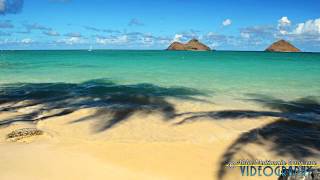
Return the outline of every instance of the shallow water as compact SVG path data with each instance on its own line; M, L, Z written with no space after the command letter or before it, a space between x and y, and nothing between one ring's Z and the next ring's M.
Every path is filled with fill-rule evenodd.
M297 99L311 96L314 98L320 96L320 53L276 53L254 52L229 52L225 51L207 52L183 52L161 51L123 51L99 50L90 52L86 51L1 51L0 58L0 85L11 83L50 83L54 82L75 83L79 83L96 79L108 79L120 85L147 83L163 87L181 86L181 87L197 89L219 100L235 100L245 98L250 94L266 95L284 99Z

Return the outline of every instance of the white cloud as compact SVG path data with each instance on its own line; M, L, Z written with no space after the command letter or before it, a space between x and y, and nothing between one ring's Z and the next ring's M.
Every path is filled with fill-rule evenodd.
M203 42L213 49L216 49L218 47L224 47L226 45L231 43L228 42L232 41L233 37L221 34L220 34L213 32L208 32L208 33L203 35L202 38L203 38L202 41Z
M128 43L128 36L126 35L120 35L122 36L118 36L112 37L114 36L108 37L97 37L96 42L98 44L104 44L102 45L111 44L123 44Z
M213 43L209 44L209 47L213 49L215 49L221 45L217 42L211 42Z
M22 39L21 42L21 43L25 44L29 44L33 42L33 40L29 38L24 38L26 39Z
M143 37L142 38L142 44L144 44L150 46L153 44L154 44L154 37L151 35L147 35Z
M126 35L121 35L123 36L119 36L113 41L116 43L120 43L121 44L129 42L128 41L128 36Z
M282 35L286 35L290 33L288 32L290 28L289 27L291 26L291 22L288 18L288 17L285 16L283 17L282 18L278 20L278 27L277 25L280 34Z
M83 43L83 40L79 37L70 37L70 38L58 40L55 42L59 43L63 43L69 45L79 44Z
M96 41L97 44L107 44L109 41L109 39L99 38L97 38Z
M52 29L52 28L41 25L37 23L30 24L26 23L25 25L24 23L24 27L29 31L34 30L40 30L51 31Z
M241 32L240 35L242 38L249 39L250 38L250 34L246 32Z
M171 41L176 42L180 42L183 37L183 35L181 34L175 34L175 36L173 40Z
M166 45L170 43L170 39L164 38L159 38L157 42L158 43L162 45Z
M82 40L78 37L72 37L68 39L67 39L66 43L71 45L80 43L81 41Z
M222 22L223 26L228 26L232 24L232 23L231 19L226 19Z
M289 18L285 16L283 17L282 18L278 20L278 28L289 26L291 25L291 21L288 19Z
M120 35L108 35L110 36L97 35L95 40L97 44L104 45L119 45L140 47L144 47L159 46L166 45L172 42L172 38L168 37L159 36L155 36L150 33L132 32L127 32L129 33L124 33ZM180 36L177 36L178 40Z
M320 18L313 20L309 20L303 23L299 23L295 29L294 29L293 33L298 35L301 34L320 34Z
M286 30L279 30L280 34L283 35L288 35L290 33Z
M268 26L264 25L265 26L254 26L242 28L240 30L240 35L242 38L251 39L269 39L273 38L274 34L277 30L277 29L272 26Z
M70 33L65 34L65 36L70 37L78 37L79 38L83 36L79 33L77 32L72 32Z
M59 36L61 35L57 32L52 30L50 31L44 31L43 34L50 36Z

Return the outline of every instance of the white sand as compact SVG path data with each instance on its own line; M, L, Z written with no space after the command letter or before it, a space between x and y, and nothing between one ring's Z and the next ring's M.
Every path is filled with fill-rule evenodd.
M183 180L194 179L208 180L217 179L217 174L220 167L221 158L231 144L243 133L274 121L274 118L262 118L255 120L244 119L235 121L231 120L215 121L204 118L200 121L191 122L180 125L173 125L177 122L181 121L182 117L166 122L160 114L135 114L125 121L107 130L97 133L94 129L101 124L103 120L94 119L77 123L69 123L82 117L95 113L96 109L82 109L68 115L50 118L36 123L28 123L18 122L0 129L0 180L7 180L21 179L25 180L78 179L138 179L179 179ZM252 154L256 158L271 159L290 158L279 156L265 147L254 144L247 144L235 157L240 158L249 158ZM18 142L10 142L4 137L13 130L26 127L35 127L46 132L41 136L26 138ZM179 112L189 111L212 110L225 108L209 105L193 104L180 102L177 108ZM239 168L227 172L225 179L249 179L241 176ZM0 122L24 112L14 113L0 112Z

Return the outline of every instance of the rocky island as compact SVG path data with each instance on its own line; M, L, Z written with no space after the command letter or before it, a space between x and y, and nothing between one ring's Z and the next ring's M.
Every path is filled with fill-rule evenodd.
M295 46L284 40L280 40L274 43L265 50L265 51L270 52L301 52L301 50L295 47Z
M193 39L188 42L184 44L184 43L177 42L173 42L167 49L168 50L176 50L176 51L180 50L184 51L182 50L191 51L210 51L211 49L206 45L202 43L198 40L197 39Z

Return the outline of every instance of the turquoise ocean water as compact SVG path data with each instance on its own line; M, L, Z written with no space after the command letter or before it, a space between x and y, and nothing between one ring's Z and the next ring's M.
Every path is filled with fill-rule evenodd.
M163 51L114 51L110 50L84 51L78 51L0 51L0 87L6 84L19 83L46 83L55 82L78 83L95 79L100 79L107 78L119 84L131 84L148 83L163 87L170 87L175 86L193 88L205 92L210 95L237 99L243 97L247 94L259 94L266 95L288 99L294 99L308 97L320 97L320 53L277 53L255 52L230 52L226 51L204 52L185 52Z

